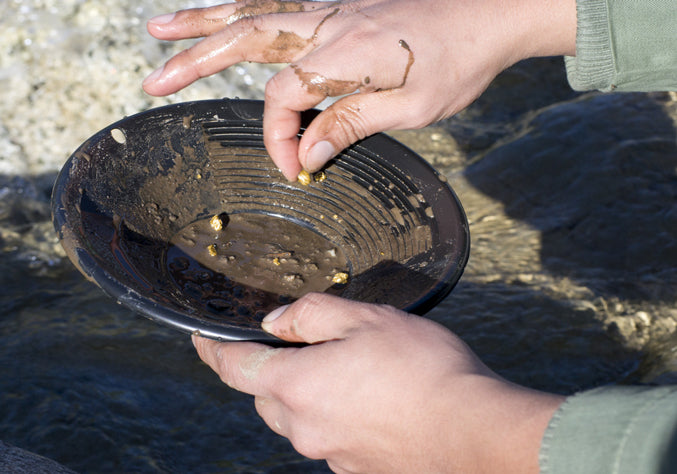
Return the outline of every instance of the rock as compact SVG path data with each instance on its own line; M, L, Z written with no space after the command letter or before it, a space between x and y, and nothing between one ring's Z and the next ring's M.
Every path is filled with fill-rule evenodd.
M0 471L4 474L77 474L73 470L61 465L56 462L41 456L7 444L0 440Z

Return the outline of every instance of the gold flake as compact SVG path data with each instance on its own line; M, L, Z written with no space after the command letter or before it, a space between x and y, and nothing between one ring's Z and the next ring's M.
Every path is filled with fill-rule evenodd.
M214 215L210 220L210 224L212 228L216 231L220 231L223 227L223 223L221 219L218 215Z
M338 272L333 276L332 281L332 283L337 284L346 284L348 280L348 274L344 272Z
M299 182L303 185L309 185L311 181L311 179L310 175L306 170L302 170L298 175L297 178Z

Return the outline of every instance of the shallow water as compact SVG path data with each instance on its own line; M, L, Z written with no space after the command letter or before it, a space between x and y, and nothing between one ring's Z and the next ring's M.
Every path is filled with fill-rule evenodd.
M139 317L116 304L80 276L59 248L49 216L49 195L56 171L83 139L123 116L161 103L225 96L261 98L263 84L275 68L243 66L165 100L148 98L138 89L142 78L175 48L146 39L142 18L184 6L186 2L79 2L13 1L0 24L5 30L0 45L0 195L0 440L52 458L80 472L327 472L325 465L298 457L287 441L273 434L256 415L251 398L228 389L197 358L188 337ZM515 382L564 393L608 383L677 383L677 199L677 101L669 94L575 94L566 86L561 59L544 59L520 64L500 76L480 100L459 116L423 130L392 133L443 171L463 202L471 225L472 249L467 271L452 294L428 315L460 334L491 367Z

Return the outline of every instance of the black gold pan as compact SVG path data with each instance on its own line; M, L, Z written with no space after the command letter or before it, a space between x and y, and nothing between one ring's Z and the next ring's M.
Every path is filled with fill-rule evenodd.
M130 116L98 132L78 148L63 167L54 186L52 205L54 225L70 259L85 276L126 306L150 318L188 332L198 331L204 336L221 340L278 341L260 329L260 321L268 312L311 291L323 291L360 301L387 304L423 315L449 293L461 275L469 255L468 224L461 206L445 178L412 151L381 133L346 149L320 173L307 176L304 182L288 183L265 152L262 134L263 102L243 100L208 100L166 106ZM302 125L306 126L317 111L304 113Z

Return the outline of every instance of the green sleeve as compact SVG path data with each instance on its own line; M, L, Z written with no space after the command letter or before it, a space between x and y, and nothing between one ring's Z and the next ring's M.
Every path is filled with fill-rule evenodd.
M539 460L542 474L596 474L601 473L634 474L677 473L677 386L638 387L607 387L580 393L570 397L565 401L552 418L542 440Z
M569 83L574 90L668 91L677 89L677 0L577 0L576 57L564 57Z

